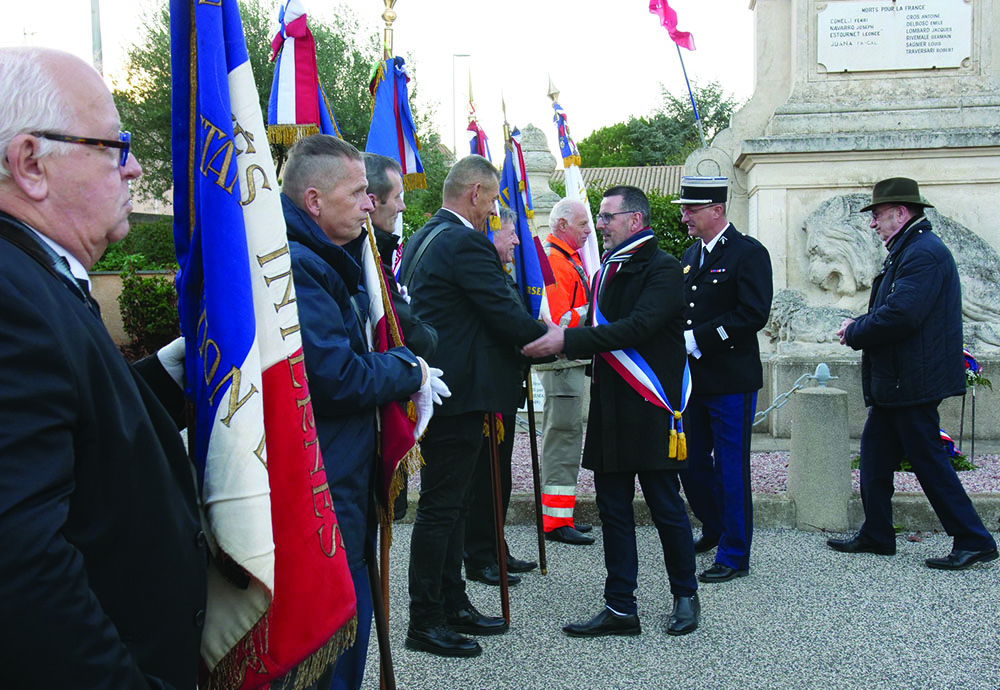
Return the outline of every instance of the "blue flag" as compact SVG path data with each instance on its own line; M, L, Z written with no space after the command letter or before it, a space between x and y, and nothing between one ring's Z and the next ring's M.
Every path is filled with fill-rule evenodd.
M283 677L284 688L312 684L354 638L356 604L345 554L335 536L337 530L306 379L289 251L277 181L236 0L171 0L172 154L174 181L174 236L180 270L177 279L181 328L186 344L185 393L195 409L190 438L212 554L201 657L209 675L206 687L257 688Z
M397 57L380 62L375 72L370 88L373 95L373 106L372 117L365 151L386 156L399 162L403 171L404 190L426 189L426 182L419 154L420 146L408 100L408 76L403 58Z
M511 133L501 174L500 187L500 202L512 210L517 214L517 233L520 244L515 249L514 263L515 267L515 279L521 291L525 305L532 316L538 319L543 296L544 280L535 240L531 230L530 220L533 216L530 189L525 169L523 154L520 143L521 135L515 127Z

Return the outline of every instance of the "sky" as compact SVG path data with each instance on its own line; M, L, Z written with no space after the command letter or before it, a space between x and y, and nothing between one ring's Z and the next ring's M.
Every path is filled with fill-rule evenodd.
M513 0L476 2L468 0L399 0L395 1L394 52L407 58L418 93L414 108L433 110L435 127L448 147L456 140L461 153L466 151L469 76L478 119L490 139L493 156L502 157L503 98L509 124L523 128L528 122L542 129L554 150L555 135L548 89L550 77L560 92L559 102L568 115L572 138L579 141L595 129L652 113L661 102L661 85L680 98L687 95L676 47L643 0ZM694 33L697 51L683 51L688 78L697 85L719 80L726 93L744 102L753 92L753 30L750 0L669 0L679 17L678 29ZM92 60L91 0L36 0L6 3L4 21L0 23L0 45L40 45L60 48ZM129 45L137 39L136 27L142 10L164 4L168 0L99 0L105 75L111 77L121 70ZM384 0L303 0L307 11L321 18L330 18L340 4L348 6L366 27L381 32Z

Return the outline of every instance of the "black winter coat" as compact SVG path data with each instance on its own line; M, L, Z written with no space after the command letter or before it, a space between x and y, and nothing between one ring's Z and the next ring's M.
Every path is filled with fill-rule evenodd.
M607 325L566 329L564 351L568 358L577 359L625 348L634 348L646 360L659 380L672 407L677 410L686 355L682 326L683 300L682 272L679 262L658 248L654 240L640 247L632 259L623 264L607 284L598 299L598 306L608 321ZM599 472L627 472L686 469L687 462L668 458L670 413L645 400L601 357L596 357L583 462L585 468Z
M963 395L966 389L964 373L961 288L956 265L951 253L938 236L933 233L929 221L921 216L903 230L891 247L880 272L873 281L868 313L857 318L846 330L846 343L855 350L862 349L862 374L863 392L866 405L906 406L941 400L949 396Z

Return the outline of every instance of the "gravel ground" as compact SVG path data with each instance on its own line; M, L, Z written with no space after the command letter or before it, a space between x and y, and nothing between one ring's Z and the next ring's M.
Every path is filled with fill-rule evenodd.
M1000 628L1000 561L959 572L932 571L924 566L923 559L947 554L952 542L946 535L910 534L898 537L896 557L834 553L825 544L828 534L776 529L755 529L751 575L729 583L701 586L702 626L693 634L675 639L664 633L671 602L655 528L641 527L636 531L640 558L637 598L643 634L627 638L573 639L559 631L566 622L587 619L601 609L604 571L601 529L595 529L595 546L548 545L548 574L526 573L523 582L510 590L512 628L507 635L479 639L485 653L476 659L446 659L404 649L407 614L406 573L411 525L398 525L390 557L390 639L398 688L412 689L597 690L642 688L688 690L911 690L997 690L1000 686ZM500 615L499 589L471 582L467 590L473 603L487 615ZM534 532L531 526L513 526L507 533L514 555L534 558ZM379 688L376 645L372 637L364 689ZM697 556L698 570L710 566L714 552Z
M777 494L786 492L787 470L790 455L787 451L755 452L751 454L751 483L754 493ZM1000 493L1000 455L990 454L985 455L977 454L975 460L978 469L957 473L968 493ZM529 439L526 432L518 432L514 445L512 461L512 484L514 493L529 493L533 490ZM895 488L897 492L923 493L914 474L907 472L896 472L895 477ZM579 494L594 494L593 473L581 468L577 488ZM859 492L859 470L851 470L854 490ZM415 488L419 488L419 477L410 479Z

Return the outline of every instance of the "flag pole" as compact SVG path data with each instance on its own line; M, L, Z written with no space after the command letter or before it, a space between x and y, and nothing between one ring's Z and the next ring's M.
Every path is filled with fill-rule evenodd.
M395 690L395 679L388 633L389 619L389 578L390 562L389 555L390 537L385 528L380 526L378 580L369 570L374 613L376 621L376 635L380 659L380 671L379 676L380 690ZM393 38L392 24L397 17L394 7L396 0L384 0L385 8L381 16L385 24L383 47L383 60L392 60ZM381 586L381 592L376 592L379 582ZM372 566L376 564L372 552ZM392 504L388 506L391 518ZM382 617L382 626L377 620Z
M682 70L692 106L701 143L703 148L707 148L706 138L705 137L702 124L692 90L688 77L681 52L680 45L675 43Z

